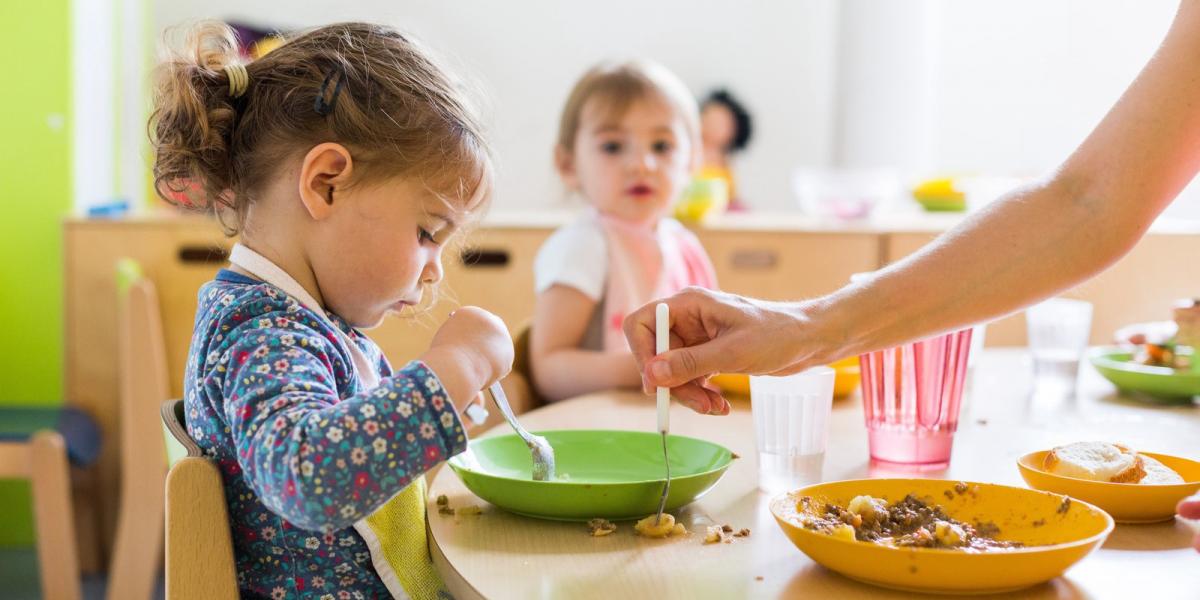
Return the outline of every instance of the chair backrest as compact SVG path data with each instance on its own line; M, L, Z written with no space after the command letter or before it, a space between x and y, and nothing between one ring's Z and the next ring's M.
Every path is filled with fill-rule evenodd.
M162 432L166 448L168 465L172 467L183 458L189 456L203 456L202 451L186 431L184 405L183 400L171 400L161 404L160 414L162 423Z
M166 482L166 596L174 600L238 598L236 568L230 531L230 522L220 472L187 433L182 399L163 403L160 410L164 433L168 440L168 452L180 458L172 458Z
M118 293L118 406L119 424L117 440L120 454L120 501L107 592L109 598L142 598L150 596L160 577L163 533L164 494L167 465L163 446L159 439L159 406L169 395L167 356L161 314L155 285L144 276L141 265L130 259L120 259L115 267Z
M129 472L123 474L126 479L152 482L154 490L161 491L168 463L156 441L159 428L157 408L170 395L166 348L157 293L153 283L144 277L140 265L131 259L122 259L116 264L119 295L118 338L122 468Z
M527 323L519 328L514 336L514 359L512 373L521 376L528 391L527 410L546 405L545 401L538 392L533 377L530 353L531 333L531 325Z

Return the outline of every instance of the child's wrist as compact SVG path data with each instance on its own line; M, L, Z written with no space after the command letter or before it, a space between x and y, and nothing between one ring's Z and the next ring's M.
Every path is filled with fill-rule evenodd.
M476 352L449 346L438 346L429 349L421 358L443 381L445 386L457 388L448 390L462 396L464 401L472 397L490 382L490 365ZM454 396L455 401L460 399Z

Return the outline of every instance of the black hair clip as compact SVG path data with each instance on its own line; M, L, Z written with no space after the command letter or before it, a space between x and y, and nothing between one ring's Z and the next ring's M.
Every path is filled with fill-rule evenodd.
M339 67L334 67L326 76L322 83L317 96L314 102L314 109L320 116L326 116L332 113L336 104L339 95L343 89L345 78L345 72ZM337 80L328 100L325 99L326 93L330 83L336 76Z

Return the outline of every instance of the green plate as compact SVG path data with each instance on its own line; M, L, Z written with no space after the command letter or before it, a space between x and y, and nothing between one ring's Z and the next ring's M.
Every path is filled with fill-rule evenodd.
M640 518L656 512L661 495L664 473L661 437L659 433L616 430L559 430L534 432L547 438L555 453L557 475L555 481L541 482L531 480L531 453L522 440L514 434L472 440L468 451L449 459L449 465L472 492L484 500L514 513L545 519L579 521L600 517L616 521ZM668 435L668 446L672 478L666 509L673 510L691 502L709 490L721 477L732 461L732 452L721 445L685 436Z
M1200 395L1200 371L1180 371L1168 368L1144 365L1133 361L1131 352L1125 348L1115 347L1100 347L1089 351L1089 359L1092 365L1106 378L1123 391L1139 392L1152 398L1173 402L1190 403L1193 396Z
M927 211L932 212L966 212L966 207L965 199L959 198L928 198L916 201Z

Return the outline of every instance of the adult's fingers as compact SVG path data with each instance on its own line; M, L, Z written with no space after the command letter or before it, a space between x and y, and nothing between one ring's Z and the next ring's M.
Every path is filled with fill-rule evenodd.
M1200 519L1200 493L1184 499L1178 504L1177 511L1180 516L1189 519Z
M697 345L670 350L647 361L644 370L647 383L652 386L678 387L692 380L703 378L719 372L736 370L731 362L733 355L725 348L730 344L724 339L719 338Z
M709 415L727 415L730 409L729 404L716 388L699 379L671 389L672 396L678 401L697 413Z
M651 303L643 306L626 316L623 323L623 328L628 342L638 368L642 369L647 361L656 354L655 319L655 304Z
M689 382L683 385L675 387L671 389L671 395L679 402L694 411L701 414L709 414L712 409L712 401L710 396L707 391L696 382Z

